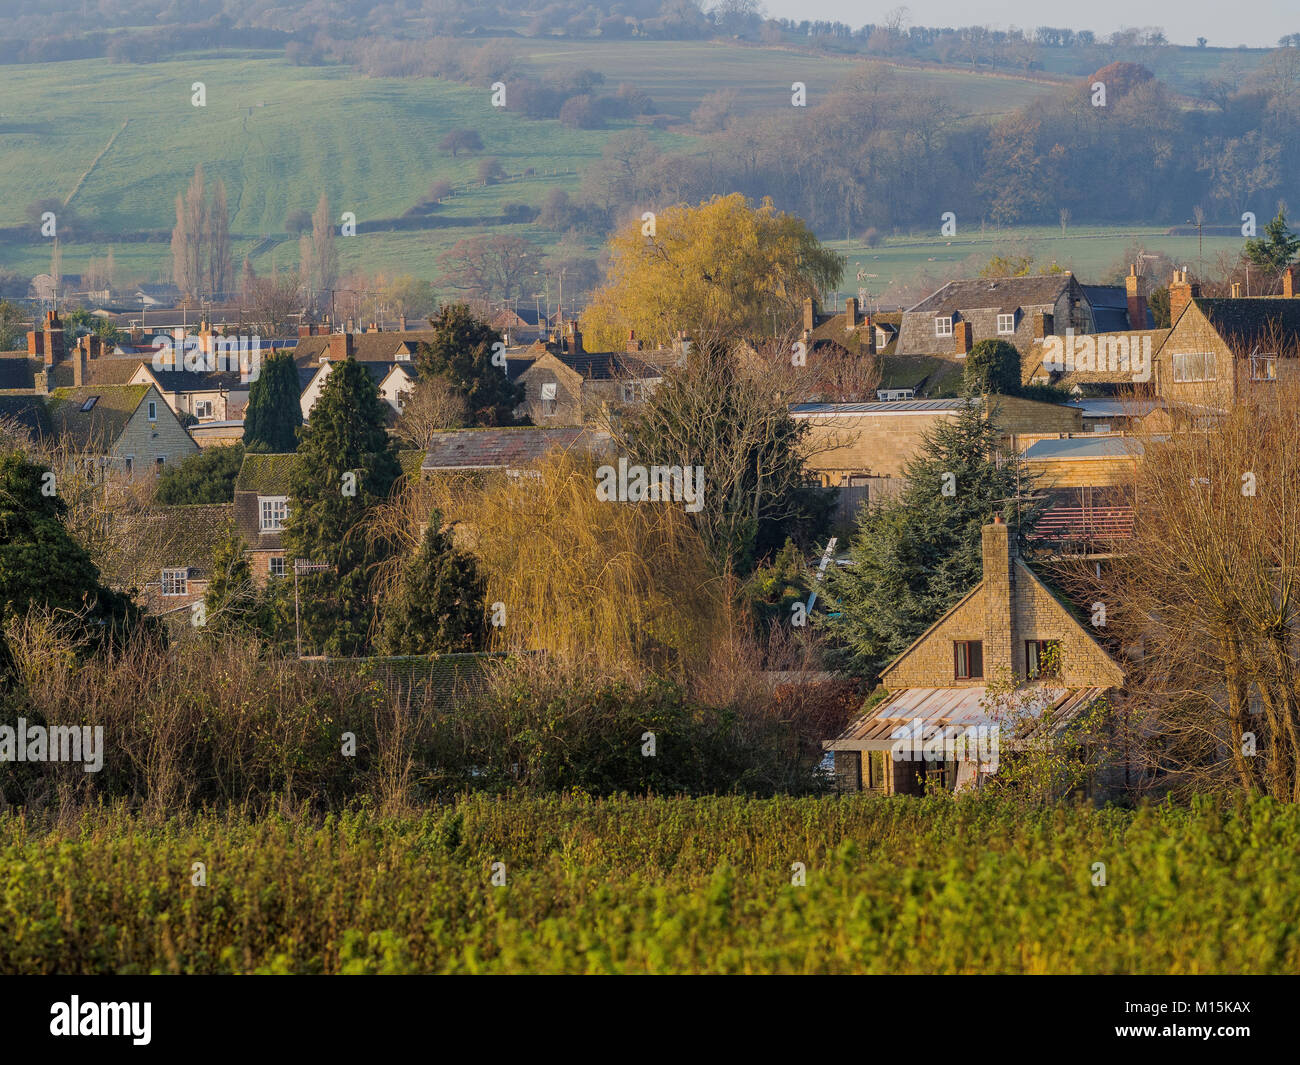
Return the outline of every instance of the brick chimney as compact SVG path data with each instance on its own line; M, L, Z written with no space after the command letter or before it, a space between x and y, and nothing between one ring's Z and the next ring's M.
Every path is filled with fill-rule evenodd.
M62 321L58 317L56 311L51 310L46 313L43 331L43 351L45 366L52 366L62 362L66 356L65 335Z
M854 297L847 297L845 303L845 317L847 329L851 330L856 329L859 323L858 318L858 300Z
M407 316L403 314L399 316L399 332L406 332L408 328L407 323Z
M629 334L626 349L627 353L632 353L641 351L643 347L642 342L636 338L635 330L629 330Z
M1033 322L1033 337L1040 340L1054 334L1054 315L1049 312L1041 312L1034 315Z
M953 333L955 345L954 351L956 355L961 356L968 354L972 346L973 334L971 323L963 320L953 322Z
M1171 325L1176 324L1184 311L1192 300L1200 296L1200 284L1189 283L1187 279L1187 269L1179 270L1175 270L1169 288L1170 312L1170 319Z
M345 333L332 333L329 337L328 354L330 361L337 361L353 357L355 353L355 337L352 332Z
M984 587L985 629L983 636L983 660L985 681L990 683L1002 673L1014 671L1017 665L1015 658L1017 639L1014 608L1016 589L1015 561L1018 553L1014 534L1001 515L996 515L991 523L982 527L982 552Z
M87 371L87 351L85 346L78 344L75 349L72 357L73 367L73 383L76 388L89 383L89 375Z
M568 323L566 348L569 354L584 354L582 333L579 329L576 321L572 321Z
M876 334L876 328L873 319L869 315L864 317L862 324L862 329L864 330L861 348L865 353L874 355L877 351Z
M1147 329L1147 305L1141 291L1141 279L1136 273L1136 267L1134 263L1130 268L1130 273L1125 280L1129 323L1129 329L1138 330Z
M813 297L808 297L804 300L803 307L803 327L806 332L811 332L816 326L816 304Z
M1295 288L1295 265L1288 265L1284 270L1282 279L1283 287L1283 296L1287 298L1292 298L1296 295Z

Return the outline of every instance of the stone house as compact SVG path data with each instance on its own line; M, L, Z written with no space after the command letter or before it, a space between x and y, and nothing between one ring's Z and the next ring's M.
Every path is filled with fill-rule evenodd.
M152 384L177 415L190 415L201 423L241 420L248 401L251 384L238 370L191 371L171 369L156 370L149 363L140 363L129 381L133 384Z
M65 442L78 454L99 457L105 466L132 475L160 470L166 466L178 464L199 450L197 445L157 389L151 384L88 386L55 389L46 402L51 431L60 441Z
M1123 671L1066 604L1020 559L1014 530L998 517L982 528L983 579L882 672L880 679L886 695L823 747L833 752L837 782L842 789L879 791L888 794L917 794L932 780L950 789L976 786L981 773L995 771L996 762L981 764L976 751L987 751L986 736L1004 758L1029 736L1055 733L1125 681ZM1018 728L997 731L1008 691L1014 686ZM951 737L981 735L966 751L954 750ZM930 745L931 758L923 758L922 745Z
M525 387L525 401L515 410L516 417L526 416L537 426L580 426L591 420L595 414L618 406L640 404L662 380L663 368L634 354L608 352L598 353L556 353L549 351L535 358L519 375L518 379Z
M1270 297L1202 298L1197 284L1188 281L1186 271L1176 271L1169 290L1172 328L1155 356L1154 376L1157 395L1169 406L1187 409L1222 410L1256 390L1273 387L1277 381L1296 378L1300 373L1300 361L1295 357L1300 341L1300 299L1296 298L1295 267L1283 274L1283 295Z
M920 452L926 437L938 422L954 420L969 401L965 398L857 403L817 403L793 405L789 410L793 419L809 425L807 469L826 486L870 485L882 491L901 488L904 468ZM1009 396L990 396L991 416L1009 443L1013 434L1079 432L1082 428L1082 415L1078 408Z
M1150 314L1140 293L1140 279L1133 273L1127 286L1083 286L1068 272L1020 277L986 278L951 281L903 313L896 349L898 356L942 356L962 360L976 342L992 339L1008 340L1024 354L1035 339L1072 330L1076 333L1091 333L1118 328L1148 329Z
M230 503L164 507L133 521L123 532L137 548L132 554L133 573L108 575L115 583L135 589L137 600L151 612L162 615L174 615L183 623L190 624L189 608L202 601L212 575L213 558L219 544L231 526L234 508Z

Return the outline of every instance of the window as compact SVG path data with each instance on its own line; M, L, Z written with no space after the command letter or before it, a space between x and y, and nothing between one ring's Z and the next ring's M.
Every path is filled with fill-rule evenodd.
M182 596L188 594L188 569L163 569L162 574L162 596Z
M98 399L100 398L99 395L92 395L86 399L80 409L82 413L89 412L94 407Z
M129 475L133 472L134 456L132 455L125 455L125 472Z
M1252 354L1250 358L1250 380L1255 381L1276 381L1276 354Z
M155 464L157 470L161 471L165 466L166 456L161 455L156 457Z
M1212 381L1216 379L1215 368L1215 361L1213 353L1174 353L1172 361L1173 369L1173 378L1175 382L1191 382Z
M983 679L982 641L959 641L954 643L954 657L955 679Z
M540 396L541 400L543 416L552 416L556 413L557 407L557 384L552 382L541 384L541 392Z
M260 532L277 532L281 530L288 515L288 508L287 497L259 497L260 522L259 527Z
M951 337L953 334L953 319L950 315L949 317L935 317L935 335L938 337Z
M630 404L639 403L643 401L644 397L644 389L640 382L625 382L622 386L623 402Z
M157 421L157 406L156 401L149 401L147 415L149 421Z
M1015 313L997 315L997 331L998 335L1012 335L1015 331Z
M1029 678L1041 676L1048 677L1056 677L1060 675L1060 644L1058 640L1032 640L1025 643L1026 659L1026 673Z
M282 556L272 556L269 560L269 574L273 577L283 577L286 573L286 559Z
M195 408L195 416L202 418L209 418L213 416L213 404L211 400L196 401Z

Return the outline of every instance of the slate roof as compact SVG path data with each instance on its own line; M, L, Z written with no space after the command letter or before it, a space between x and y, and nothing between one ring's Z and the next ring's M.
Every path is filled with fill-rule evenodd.
M1062 273L1020 277L984 278L951 281L909 309L907 313L924 313L939 317L947 316L956 311L975 309L990 310L1000 313L1011 313L1022 308L1051 306L1055 304L1072 280L1072 275Z
M396 331L352 333L353 357L364 362L393 362L397 353L405 348L409 350L413 361L418 350L419 343L431 341L436 335L433 330ZM299 338L294 351L295 361L302 365L319 362L321 355L328 355L330 334Z
M608 440L608 436L577 427L554 428L514 427L452 430L440 432L432 443L422 464L423 470L515 469L538 460L554 448L598 451Z
M48 408L51 425L55 432L69 438L78 450L83 451L94 448L109 449L118 438L151 389L150 384L134 385L92 385L75 388L59 388L49 394ZM89 411L81 408L92 395L98 397ZM160 409L166 405L159 400Z
M210 573L212 559L217 547L233 524L234 504L216 504L168 506L123 525L122 532L138 545L142 554L162 558L164 568L189 568L194 576L205 576Z
M19 354L6 353L0 354L0 389L29 389L34 387L35 374L44 368L43 359L39 357L30 357L24 352Z
M1154 327L1154 318L1148 305L1144 322L1130 323L1128 315L1127 291L1124 285L1080 285L1093 312L1094 332L1123 332L1132 329L1149 329Z
M662 378L663 372L660 367L634 354L616 352L584 353L577 354L555 354L556 359L585 378L597 380L641 380Z
M1258 343L1267 343L1273 339L1272 334L1275 330L1286 341L1293 343L1300 339L1300 298L1262 297L1238 298L1197 298L1193 301L1229 346L1245 349L1241 354L1246 354Z
M867 338L867 327L860 311L858 325L853 331L848 331L845 313L840 312L819 323L810 333L809 349L815 352L828 345L835 345L854 355L864 354L864 342ZM883 356L892 354L903 315L898 312L883 312L871 315L872 327L878 327L889 335L885 345L878 348L877 354Z
M51 428L43 397L34 393L25 394L0 394L0 421L14 424L26 430L34 437L50 434Z
M213 371L155 370L149 367L149 371L161 391L171 393L246 390L250 387L250 383L241 383L241 374L237 371Z

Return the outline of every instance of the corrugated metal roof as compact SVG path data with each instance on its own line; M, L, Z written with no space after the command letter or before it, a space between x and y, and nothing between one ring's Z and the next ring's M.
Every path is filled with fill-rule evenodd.
M1022 457L1028 461L1105 459L1139 457L1144 453L1143 443L1132 437L1108 436L1100 434L1094 437L1083 436L1064 439L1050 439L1037 441L1025 450Z
M991 727L997 724L995 700L989 698L986 685L948 688L914 688L900 690L875 710L856 719L834 740L823 744L828 750L891 750L897 741L896 732L920 722L920 739L926 740L945 728ZM1045 713L1054 733L1105 692L1103 687L1068 689L1048 684L1033 685L1028 699L1017 703L1017 714L1036 715L1041 721ZM1000 736L1000 744L1010 747L1031 737L1039 730L1029 729L1014 739Z
M808 403L791 405L789 409L791 415L796 417L818 414L914 414L941 411L953 411L961 409L968 401L963 399L935 399L931 400L914 400L855 403Z

